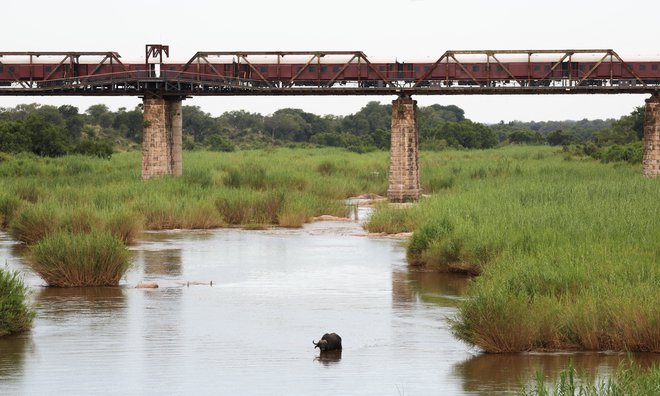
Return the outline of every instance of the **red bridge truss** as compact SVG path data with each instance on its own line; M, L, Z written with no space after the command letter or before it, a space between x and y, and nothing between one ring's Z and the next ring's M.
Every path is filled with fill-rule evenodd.
M151 44L146 46L145 59L137 61L124 61L117 52L0 52L0 95L108 95L149 95L165 97L212 95L449 95L488 94L537 94L656 93L660 88L660 58L623 58L611 49L579 50L517 50L447 51L439 57L419 60L371 59L359 51L272 51L198 52L187 61L176 62L168 60L169 46Z

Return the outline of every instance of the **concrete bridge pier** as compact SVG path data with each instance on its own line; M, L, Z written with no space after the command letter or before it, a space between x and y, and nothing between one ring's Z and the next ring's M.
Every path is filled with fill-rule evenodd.
M646 100L646 104L644 126L644 140L643 163L643 175L649 177L656 177L660 175L660 94L655 94Z
M391 146L390 153L389 184L387 196L391 202L417 201L421 194L419 171L419 150L416 101L407 95L403 95L392 102Z
M143 101L144 124L143 131L142 156L142 179L149 179L165 175L182 176L182 98L145 97Z

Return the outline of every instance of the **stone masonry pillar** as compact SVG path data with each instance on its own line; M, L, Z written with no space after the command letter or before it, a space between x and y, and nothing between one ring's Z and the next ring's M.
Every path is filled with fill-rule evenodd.
M419 155L418 132L416 114L416 102L408 96L401 96L392 102L391 146L390 153L389 184L387 196L390 201L394 202L417 201L421 194L419 172Z
M182 139L183 135L182 130L182 101L180 100L174 100L168 101L169 105L168 112L166 110L166 120L169 120L171 131L172 132L167 135L171 137L171 155L170 159L172 175L177 176L182 176Z
M145 97L143 101L144 111L144 122L142 152L142 179L148 179L165 175L182 176L182 105L180 99L167 99L155 97Z
M656 177L660 175L660 95L656 94L646 100L646 104L644 126L644 140L643 163L643 176Z

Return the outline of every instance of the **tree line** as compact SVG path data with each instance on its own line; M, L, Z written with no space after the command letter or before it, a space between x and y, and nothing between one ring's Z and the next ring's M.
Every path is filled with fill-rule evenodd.
M355 113L345 116L326 115L321 116L298 109L285 108L268 115L243 111L230 111L215 117L196 106L183 106L184 150L205 149L224 151L279 145L335 146L358 152L389 149L390 139L391 105L372 101ZM589 155L606 160L621 160L616 154L624 151L622 160L637 161L638 155L641 161L644 108L639 106L630 114L619 119L596 120L525 122L515 121L490 125L474 122L466 118L463 109L453 105L434 105L418 107L418 122L420 145L423 150L439 150L450 148L483 149L505 144L544 144L571 147L575 153ZM130 110L123 108L113 111L103 104L93 105L83 112L71 105L56 106L33 104L24 104L11 108L0 108L0 152L31 152L45 157L76 153L109 157L114 150L140 149L144 124L141 104Z

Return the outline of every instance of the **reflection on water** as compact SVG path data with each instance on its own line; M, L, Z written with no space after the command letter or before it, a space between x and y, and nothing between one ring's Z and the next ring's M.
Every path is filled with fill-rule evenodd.
M99 317L103 317L112 318L114 311L120 310L126 307L126 303L124 293L122 289L118 287L95 287L63 288L43 287L38 289L36 296L37 305L40 316L47 316L54 319L59 317L68 320L71 315L93 315Z
M503 390L515 391L520 389L521 380L533 378L537 371L542 371L546 378L553 379L558 378L560 373L571 364L579 371L588 373L594 377L603 377L614 372L621 362L628 358L625 353L574 352L576 353L534 353L512 354L479 354L454 366L454 373L463 379L463 391L479 394L491 394L495 390L505 391ZM644 367L658 361L658 356L653 354L636 354L635 361Z
M321 351L315 360L320 361L323 365L328 366L333 365L339 363L342 357L342 350L337 350L333 351Z
M144 271L145 275L166 275L172 277L177 277L181 275L182 271L182 253L180 249L166 249L158 251L143 251L139 252L140 256L144 263Z
M407 270L404 247L395 240L365 238L358 224L347 222L314 223L302 229L257 231L227 230L146 233L142 242L133 248L135 263L118 287L62 289L40 287L43 282L23 264L20 249L0 232L0 262L23 272L38 310L32 332L0 340L0 394L85 394L104 393L127 394L248 394L252 395L331 394L485 394L517 388L517 380L540 368L556 373L573 357L577 368L609 371L622 359L622 355L572 354L475 355L476 351L452 337L445 318L455 314L456 302L465 296L467 281L463 276ZM310 341L331 329L342 335L343 351L319 354ZM159 289L135 289L139 280L159 283Z
M445 306L455 306L456 302L466 293L470 277L459 274L426 271L415 269L408 269L406 268L392 273L392 297L395 304L408 304L417 301Z
M5 380L21 372L24 360L29 356L32 346L29 334L23 333L22 334L0 337L0 383Z

